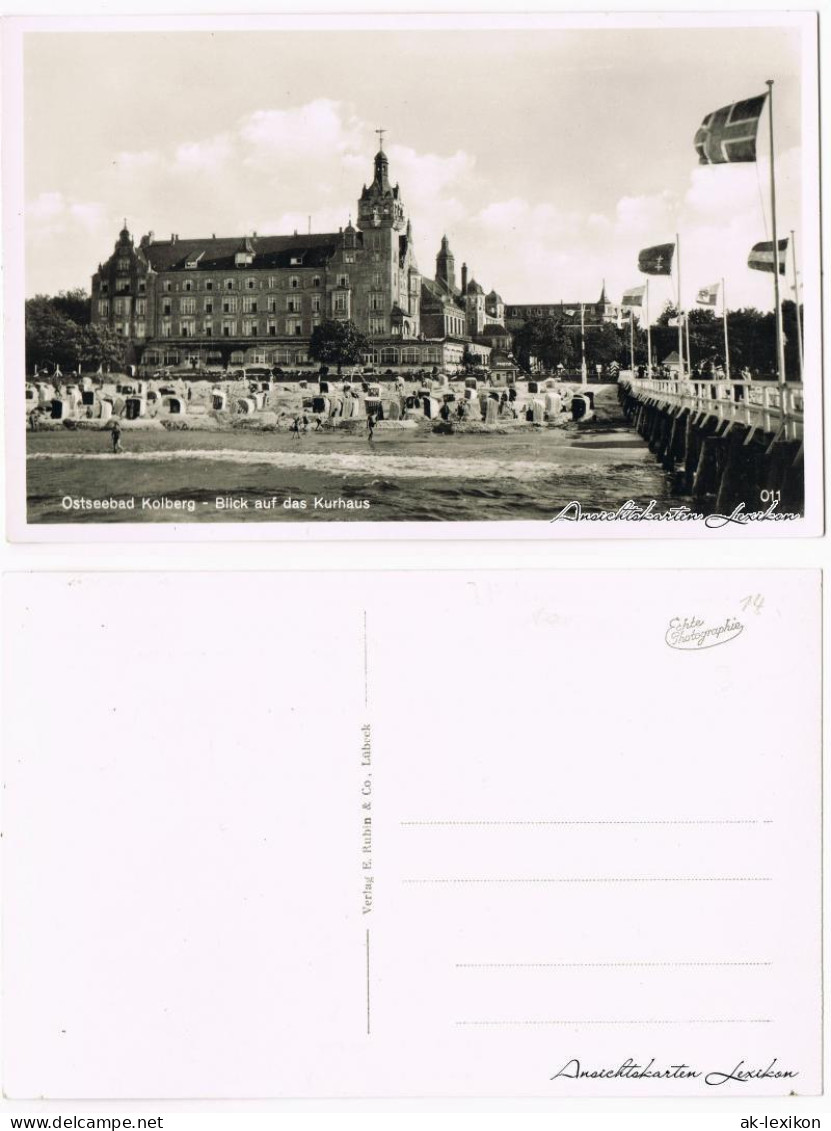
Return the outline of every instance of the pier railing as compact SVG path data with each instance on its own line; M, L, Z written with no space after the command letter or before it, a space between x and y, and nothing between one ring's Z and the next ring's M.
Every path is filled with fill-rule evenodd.
M722 381L686 379L642 379L621 376L620 384L639 400L651 402L662 407L689 410L693 416L731 422L789 439L802 439L804 414L803 384L789 382L784 387L774 381Z

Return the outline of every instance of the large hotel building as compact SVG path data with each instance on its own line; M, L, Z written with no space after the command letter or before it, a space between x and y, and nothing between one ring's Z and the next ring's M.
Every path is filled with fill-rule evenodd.
M398 185L390 184L388 157L382 147L375 156L373 183L363 187L358 204L357 223L330 234L181 239L157 240L151 231L136 243L124 223L111 257L99 267L92 280L92 319L129 339L128 361L144 366L218 366L260 364L292 368L307 363L309 339L314 327L324 320L351 320L371 341L365 362L380 366L459 367L466 354L487 364L493 350L510 350L503 300L494 291L487 295L463 265L458 283L453 255L445 236L436 258L435 278L422 277L415 261L411 223L406 216Z

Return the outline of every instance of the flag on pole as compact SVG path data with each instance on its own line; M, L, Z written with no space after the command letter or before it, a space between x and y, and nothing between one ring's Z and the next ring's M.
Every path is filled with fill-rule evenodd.
M699 157L699 163L705 165L756 161L756 139L759 119L762 113L767 95L763 94L721 108L707 115L695 135L694 145Z
M749 268L775 274L774 245L772 241L758 243L752 248L748 260ZM788 245L788 237L778 240L779 262L779 274L785 275L785 264Z
M567 309L563 311L567 317L574 317L578 312L574 309Z
M621 306L624 307L639 307L643 306L643 300L646 289L644 285L624 291Z
M697 293L695 303L702 305L717 306L718 293L720 284L716 283L701 288Z
M675 243L669 243L654 246L641 250L638 257L638 270L645 274L656 275L671 275Z
M667 324L671 327L681 327L685 325L686 318L684 314L680 314L669 318Z

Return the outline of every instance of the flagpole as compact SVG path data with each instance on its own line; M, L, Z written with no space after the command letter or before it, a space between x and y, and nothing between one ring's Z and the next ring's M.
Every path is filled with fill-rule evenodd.
M581 302L580 314L581 312L581 380L582 384L587 384L587 371L585 351L585 333L584 310L584 304Z
M687 365L691 376L692 368L692 364L690 344L688 316L683 316L686 342Z
M678 296L677 300L678 314L678 348L680 372L681 379L685 376L683 338L683 328L681 320L681 272L680 241L678 233L676 233L676 252L677 274L677 288Z
M652 360L651 337L651 323L649 307L649 276L646 277L646 305L645 312L647 328L647 344L648 348L647 369L647 375L651 380L652 374Z
M633 310L630 306L630 364L633 378L635 374L634 336L634 331Z
M803 370L804 366L800 304L799 286L796 259L795 233L792 229L790 232L793 276L793 285L796 317L798 349L800 382L804 381L804 375Z
M782 393L782 413L784 418L785 413L784 392L785 381L784 348L779 275L780 267L776 215L774 130L773 119L773 90L774 80L766 80L769 92L768 104L769 108L770 160L770 175L771 209L774 263L775 319L778 378Z
M724 347L725 351L725 365L726 379L730 381L730 361L729 356L728 333L726 298L725 281L723 277L721 281L722 292L723 314Z

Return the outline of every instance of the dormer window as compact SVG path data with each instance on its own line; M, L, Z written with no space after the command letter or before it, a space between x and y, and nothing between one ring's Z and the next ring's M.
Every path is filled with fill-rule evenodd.
M197 254L190 256L186 259L185 266L186 269L191 270L196 269L200 261L204 254L204 251Z
M251 266L253 262L253 255L246 251L238 251L235 255L235 267L242 267Z
M295 266L302 265L303 261L303 255L295 255L290 258L290 265Z

